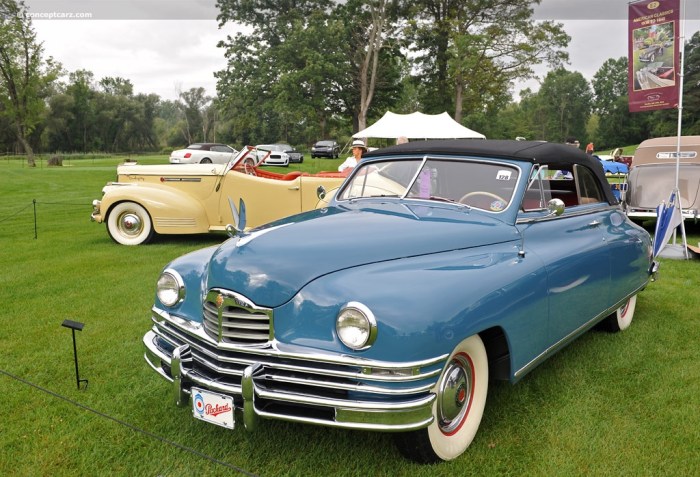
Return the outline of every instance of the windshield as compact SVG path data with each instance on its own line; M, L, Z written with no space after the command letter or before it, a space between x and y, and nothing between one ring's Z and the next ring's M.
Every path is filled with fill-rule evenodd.
M256 166L261 158L258 158L255 153L257 149L251 146L244 146L241 150L236 153L229 161L224 171L225 172L235 169L242 172L249 173L251 169Z
M399 159L361 164L338 196L338 200L375 197L392 197L429 200L458 203L490 212L500 212L506 209L512 200L519 176L518 168L507 164L483 162L476 160L458 160L429 158L427 156L421 159Z

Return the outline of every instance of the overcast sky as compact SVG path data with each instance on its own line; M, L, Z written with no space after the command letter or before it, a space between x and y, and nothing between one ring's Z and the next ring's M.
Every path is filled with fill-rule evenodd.
M215 45L237 30L232 24L219 29L216 19L218 11L213 0L25 0L31 14L49 18L34 17L33 24L39 40L43 41L46 54L61 62L68 71L86 69L93 72L97 80L107 76L117 76L130 79L137 93L154 93L165 99L177 99L178 92L201 86L211 95L216 94L214 72L225 68L224 50ZM627 56L627 0L543 0L534 12L537 19L549 19L561 22L571 39L568 49L570 60L567 70L581 72L589 81L606 59ZM700 0L686 0L685 40L700 29ZM88 19L63 19L68 15L92 17ZM538 75L544 76L547 68L537 68ZM526 85L538 90L536 81Z

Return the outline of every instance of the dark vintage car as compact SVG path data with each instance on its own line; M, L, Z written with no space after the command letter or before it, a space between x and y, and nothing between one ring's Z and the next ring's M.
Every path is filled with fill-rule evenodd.
M312 147L311 152L311 158L323 157L332 158L338 158L340 152L340 148L339 144L335 141L329 140L324 140L316 142Z
M660 43L646 46L639 54L639 61L644 62L653 62L658 57L662 56L664 52L664 45Z
M191 407L195 418L232 429L237 421L253 430L262 418L343 428L393 432L402 454L420 463L458 458L472 442L482 419L490 378L516 382L570 342L595 326L615 332L630 326L638 296L655 272L650 235L627 218L612 194L599 163L580 150L564 145L522 141L455 140L413 142L368 153L326 207L283 219L233 237L221 245L196 251L168 263L158 280L151 329L143 338L147 363L171 384L175 403Z

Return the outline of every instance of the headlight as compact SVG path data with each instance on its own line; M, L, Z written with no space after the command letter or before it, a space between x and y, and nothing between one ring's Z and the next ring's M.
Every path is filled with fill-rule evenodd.
M336 322L336 330L339 338L343 344L352 349L357 350L361 350L369 348L375 341L377 333L377 325L375 317L368 307L358 302L350 302L339 312Z
M163 305L170 307L174 306L184 300L185 294L185 288L183 279L175 270L167 269L160 276L157 282L156 290L158 298Z

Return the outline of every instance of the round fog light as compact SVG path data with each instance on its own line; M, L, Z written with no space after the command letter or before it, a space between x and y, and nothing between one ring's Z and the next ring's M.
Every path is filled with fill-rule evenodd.
M349 302L340 312L336 321L336 330L339 338L344 345L355 350L363 350L368 348L374 343L377 333L377 326L375 317L368 307L358 302Z
M164 305L170 307L175 306L183 300L185 296L185 289L184 282L179 274L175 270L168 269L161 274L157 282L156 291L159 301Z

